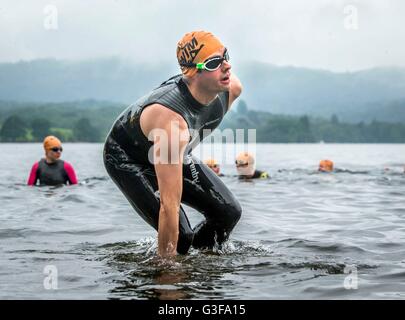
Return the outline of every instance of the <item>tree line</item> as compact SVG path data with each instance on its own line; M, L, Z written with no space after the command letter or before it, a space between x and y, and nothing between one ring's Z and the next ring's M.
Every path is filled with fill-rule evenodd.
M298 116L279 115L260 111L250 110L245 101L240 100L236 107L231 109L222 122L220 128L241 129L256 129L257 142L288 143L315 143L321 141L335 143L405 143L405 123L391 123L378 121L353 123L341 122L335 114L329 119L310 117L306 115ZM41 142L45 136L52 134L57 136L65 142L103 142L109 129L118 115L125 107L119 104L93 101L86 102L54 104L33 106L9 104L2 106L0 101L0 142Z
M341 122L335 114L329 119L310 117L306 115L298 116L290 116L273 114L268 112L262 112L249 109L245 101L241 100L234 111L226 117L221 125L221 129L229 128L234 129L244 129L255 128L257 142L283 143L316 143L321 141L332 143L405 143L405 123L391 123L374 120L368 123L363 122L353 123Z
M19 115L12 115L5 119L5 120L1 127L0 136L2 142L38 142L43 141L44 137L51 135L57 136L65 142L79 141L86 142L99 142L101 138L100 130L92 125L88 118L79 118L73 125L73 129L53 127L51 122L44 118L38 118L34 119L30 122L25 121Z

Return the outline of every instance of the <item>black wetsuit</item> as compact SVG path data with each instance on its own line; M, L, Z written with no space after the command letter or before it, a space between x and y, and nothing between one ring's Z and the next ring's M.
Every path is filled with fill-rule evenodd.
M141 131L140 124L140 117L143 110L149 105L157 103L166 107L181 115L188 125L189 130L193 129L202 140L204 128L213 130L218 126L228 109L229 99L229 92L222 92L213 102L206 106L199 103L191 94L181 76L177 76L170 79L126 109L118 118L114 124L106 140L104 151L104 161L106 169L113 180L124 194L133 207L144 220L158 231L158 225L160 202L156 173L153 164L148 161L148 152L152 145ZM191 139L188 145L183 167L183 190L181 202L199 211L205 216L205 220L200 223L193 229L190 225L184 209L180 207L179 234L177 253L186 254L192 244L194 248L212 248L216 241L219 245L226 240L241 216L241 209L240 205L233 195L217 175L206 165L190 154L198 139Z
M28 185L36 185L38 180L41 186L46 185L52 186L64 184L77 184L77 180L75 171L70 163L59 159L49 164L45 159L41 159L41 160L35 163L32 168L30 174L28 181Z
M249 176L239 175L238 178L241 179L249 180L250 179L268 179L269 177L268 173L265 171L255 170L253 176Z

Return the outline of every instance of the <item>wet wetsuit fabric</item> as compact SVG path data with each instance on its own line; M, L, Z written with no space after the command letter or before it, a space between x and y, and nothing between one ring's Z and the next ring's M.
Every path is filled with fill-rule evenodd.
M239 179L268 179L269 177L268 173L265 171L255 170L254 175L250 177L246 176L239 176Z
M63 184L69 184L73 185L78 183L75 172L71 164L67 162L62 160L58 160L53 163L47 163L44 158L39 161L35 163L32 168L30 174L27 185L36 185L39 180L39 185L49 185L51 186Z
M104 163L108 173L140 216L157 231L158 225L160 202L156 173L153 164L148 161L148 153L152 144L144 135L140 127L140 120L141 112L149 105L158 103L180 114L188 124L189 129L197 130L195 136L203 137L204 129L214 130L219 124L227 111L229 102L229 92L220 93L214 101L206 106L199 103L191 95L180 75L167 81L149 94L127 108L118 118L114 124L106 140L104 151ZM216 243L220 244L226 240L241 216L241 209L240 205L233 195L217 175L206 165L190 154L199 140L191 139L187 148L183 166L183 190L181 202L195 209L204 215L205 219L192 229L183 207L179 210L179 236L177 248L177 253L186 254L192 244L194 248L212 248Z
M251 177L254 179L258 178L263 179L267 179L269 177L267 172L258 170L255 170L255 172L253 176Z

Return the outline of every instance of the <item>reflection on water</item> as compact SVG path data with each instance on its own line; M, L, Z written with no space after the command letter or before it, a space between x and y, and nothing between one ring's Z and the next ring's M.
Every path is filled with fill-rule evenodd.
M216 292L213 287L218 286L222 283L221 276L230 270L224 267L218 258L220 254L213 252L205 252L192 251L188 256L177 256L172 259L162 259L156 256L156 241L153 239L143 239L142 241L133 243L120 243L108 245L108 250L104 254L108 265L121 273L125 278L115 281L115 288L110 291L113 297L124 297L172 300L173 299L185 299L198 298L203 291L207 296L220 297L220 292ZM230 285L229 280L225 284ZM104 245L102 249L107 249ZM215 257L215 264L213 258Z
M403 281L405 262L405 177L401 158L405 153L405 145L376 145L359 147L352 145L260 145L258 157L259 168L269 172L272 179L244 182L236 179L233 166L223 166L224 180L244 207L242 217L230 239L220 250L208 251L191 250L190 254L167 261L156 257L156 232L134 213L127 201L107 176L101 162L102 145L67 145L64 157L74 165L80 180L79 185L73 186L31 188L24 184L38 146L28 144L18 147L26 150L17 157L14 153L15 146L0 144L1 161L0 168L0 298L5 299L236 299L346 299L363 298L380 299L405 298L405 285ZM58 271L58 290L46 290L43 285L45 266L54 265ZM333 158L338 170L329 174L316 172L318 160L325 157ZM197 224L203 217L191 208L186 208L192 225ZM358 288L350 291L345 286L347 278L357 276Z
M152 238L130 243L116 243L94 249L103 251L102 260L121 274L120 279L114 281L115 286L110 292L109 298L164 299L162 300L181 299L206 298L214 299L225 298L229 299L241 297L239 292L232 290L233 286L246 286L237 278L250 277L279 276L281 282L285 285L292 285L322 277L333 275L344 275L346 266L355 266L357 271L365 272L369 269L374 269L379 266L373 264L363 264L358 261L337 261L332 254L312 255L310 251L327 252L335 252L347 250L338 245L325 246L318 244L296 239L287 239L267 245L256 242L247 242L231 241L226 244L222 251L216 252L209 251L201 252L193 250L186 256L178 256L171 260L164 260L156 257L156 241ZM288 251L289 247L302 248L296 252L307 250L309 254L297 255L294 250ZM265 297L268 284L257 284L257 289L261 289ZM278 254L272 250L283 252L283 254ZM248 285L245 289L253 289Z

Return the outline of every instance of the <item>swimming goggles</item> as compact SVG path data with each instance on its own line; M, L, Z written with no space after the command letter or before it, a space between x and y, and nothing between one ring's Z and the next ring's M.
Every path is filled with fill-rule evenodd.
M218 56L210 58L205 61L201 63L180 63L180 66L193 68L193 67L197 69L198 70L205 70L211 72L212 72L220 68L224 60L228 62L230 58L227 49L225 48L224 54L222 57Z
M244 167L248 166L249 163L247 162L245 162L238 160L235 161L236 167Z

